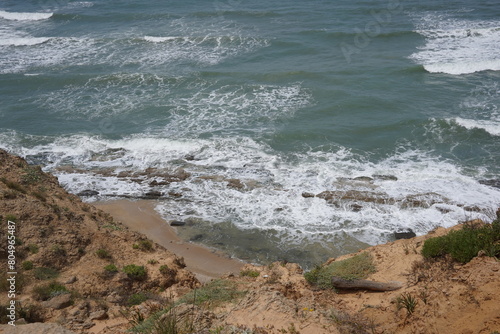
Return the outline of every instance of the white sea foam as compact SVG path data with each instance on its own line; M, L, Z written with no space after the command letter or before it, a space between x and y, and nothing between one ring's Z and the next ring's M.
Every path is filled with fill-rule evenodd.
M57 174L62 184L74 193L90 188L108 194L137 196L154 189L167 193L171 191L183 193L182 201L168 200L157 208L167 219L185 219L193 216L216 223L230 221L242 229L276 230L284 237L283 242L293 243L346 233L364 242L372 243L385 242L392 231L402 228L411 228L420 235L437 226L449 226L468 218L488 218L485 213L465 212L461 206L477 206L486 211L495 209L500 199L500 190L480 184L470 177L463 175L458 167L417 151L406 151L375 163L344 148L340 148L327 152L304 152L285 156L269 147L248 138L225 138L174 140L161 137L131 137L120 140L108 140L83 135L52 139L43 137L30 139L45 143L28 148L18 146L27 139L13 133L0 135L0 146L6 147L31 159L38 159ZM152 187L148 184L155 178L143 176L144 182L140 183L125 178L99 173L102 169L116 173L123 171L142 171L150 167L174 169L182 167L192 175L187 181ZM326 190L337 191L356 191L383 195L396 201L388 204L366 201L345 200L334 206L319 197L304 198L302 192L319 193ZM352 180L358 176L370 176L376 173L396 176L398 181L377 179L371 182ZM432 203L428 206L404 206L407 197L417 200L436 200L442 203ZM244 190L228 187L226 179L236 178L246 185ZM61 170L56 167L69 165L87 170L88 174ZM350 207L355 202L363 208L355 213ZM193 155L196 160L184 161L185 155Z
M143 38L147 41L151 42L158 43L175 40L178 37L158 37L150 36L146 36Z
M432 73L445 73L455 75L465 74L488 70L500 71L500 54L497 49L500 44L500 21L474 21L454 18L451 13L439 13L435 12L416 18L417 32L425 37L425 44L416 52L409 57L423 65L426 70Z
M0 18L8 20L21 21L31 21L44 20L48 19L53 16L53 13L36 13L18 12L14 12L0 11Z
M492 135L496 136L500 136L500 122L491 120L477 120L471 119L455 118L451 120L455 122L455 123L468 129L481 129L487 132Z
M0 38L0 46L30 46L40 44L47 42L50 38L42 37L14 37L10 38Z
M252 87L240 86L226 86L213 88L213 84L201 83L188 97L177 97L171 101L175 107L171 111L170 121L163 131L181 136L208 133L213 133L219 131L233 131L242 129L256 131L266 131L273 126L275 121L291 117L296 110L310 103L312 99L309 92L298 84L287 86L263 85L256 85Z

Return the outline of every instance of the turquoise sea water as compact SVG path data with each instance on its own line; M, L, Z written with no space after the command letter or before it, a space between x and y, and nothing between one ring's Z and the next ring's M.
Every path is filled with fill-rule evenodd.
M168 220L186 220L194 223L179 232L188 238L222 248L238 256L260 261L284 259L308 264L370 244L390 241L393 231L411 227L419 235L437 226L450 226L462 220L476 217L489 220L500 203L500 190L493 183L500 178L500 6L498 1L360 1L136 1L66 1L60 0L20 1L3 0L0 4L0 146L56 174L63 185L73 194L89 188L111 199L113 195L139 196L151 190L163 193L156 209ZM181 182L165 182L165 175L181 168L191 175ZM330 190L330 201L304 193L316 195Z

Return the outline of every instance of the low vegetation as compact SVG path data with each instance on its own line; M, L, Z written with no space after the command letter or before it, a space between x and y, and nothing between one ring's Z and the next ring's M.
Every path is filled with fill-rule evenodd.
M105 259L110 259L111 257L111 255L107 250L103 249L99 249L96 251L96 255L98 258Z
M253 270L243 270L240 272L240 276L246 277L250 277L255 278L259 276L260 274L260 272Z
M130 264L123 267L123 272L130 278L134 280L141 281L145 279L146 279L147 274L146 269L144 266L139 266L134 264Z
M196 305L207 304L210 306L216 306L226 302L231 302L236 300L245 295L245 291L239 291L236 283L228 280L218 279L210 282L201 287L190 292L180 299L180 303L192 304Z
M47 280L56 278L59 274L59 272L55 269L47 267L38 267L33 270L33 275L35 279L40 280Z
M36 300L44 301L61 294L68 293L70 293L69 292L66 287L59 283L55 281L53 281L47 284L37 286L33 288L33 295Z
M453 260L463 263L467 263L482 250L486 255L494 257L500 257L500 220L498 219L491 224L472 224L474 223L465 224L461 230L453 231L444 236L432 238L425 241L422 251L422 255L427 259L434 258L438 258L443 256L449 254Z
M371 255L366 252L364 252L355 256L345 260L332 262L331 264L324 266L318 266L312 270L304 274L305 279L311 284L321 289L332 289L331 277L334 276L349 280L360 279L366 278L370 274L376 271Z

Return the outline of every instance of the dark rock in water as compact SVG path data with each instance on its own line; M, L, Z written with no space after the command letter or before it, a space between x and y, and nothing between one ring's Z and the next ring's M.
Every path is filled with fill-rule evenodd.
M100 195L98 191L90 190L85 190L78 193L77 194L78 196L83 197L88 197Z
M168 195L175 198L179 198L183 196L181 193L173 192L175 191L170 191L169 193L168 191Z
M396 181L399 179L395 176L391 175L382 175L376 174L371 176L373 176L373 178L380 180L385 180Z
M303 192L302 195L302 197L306 198L310 198L315 197L315 195L311 193L307 192Z
M370 182L374 180L370 177L366 176L361 176L353 178L353 180L357 181Z
M394 232L394 235L396 240L403 239L410 239L417 236L416 235L411 229L409 229L406 231Z
M464 210L470 212L481 212L481 208L480 208L476 206L467 206L463 207Z
M357 212L361 211L363 207L361 205L357 204L352 204L350 207L353 212Z
M493 179L489 180L479 180L479 183L485 185L492 186L490 187L500 188L500 179Z
M148 199L161 197L164 194L158 191L148 191L150 192L146 192L142 198Z
M190 238L190 241L198 241L204 238L204 235L202 234L198 234Z
M154 180L152 181L148 184L152 187L160 185L170 185L171 182L166 181L162 181L158 182L157 180Z
M186 225L186 222L180 221L172 221L171 223L170 221L170 226L182 226Z
M227 179L228 183L227 185L228 187L240 190L244 188L245 187L243 183L238 179Z
M436 206L435 208L440 212L443 214L445 214L450 212L453 210L445 208Z
M183 158L187 161L191 161L195 160L195 156L193 155L187 155Z

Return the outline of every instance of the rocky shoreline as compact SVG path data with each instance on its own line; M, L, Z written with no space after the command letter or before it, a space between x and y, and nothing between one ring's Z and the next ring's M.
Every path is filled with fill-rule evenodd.
M0 237L7 241L7 223L12 220L16 227L13 247L16 251L15 267L16 271L15 299L8 296L7 271L3 272L0 300L2 307L2 323L9 321L7 305L14 301L14 325L0 325L0 331L7 333L126 333L131 327L144 326L148 317L168 308L179 320L188 319L193 327L180 333L262 334L427 333L470 333L491 334L500 330L498 307L500 303L500 261L481 254L465 265L447 260L427 261L420 254L424 241L462 227L458 225L450 229L438 228L427 235L405 238L382 245L370 247L356 253L328 260L325 266L365 252L371 257L376 270L366 278L371 281L384 282L398 281L402 288L393 291L369 292L362 290L320 290L305 279L303 269L295 263L277 262L262 266L241 263L192 244L177 239L170 226L154 213L147 202L123 200L119 203L97 203L98 208L63 190L56 178L27 163L22 159L0 150L0 218L3 226ZM234 291L228 300L216 302L209 299L202 303L194 303L206 288L215 285L223 286L215 295L220 296L229 291ZM343 195L360 201L379 199L372 194L351 193ZM326 191L315 195L334 204L339 194ZM240 180L220 180L237 189L251 186ZM9 255L9 246L3 243L0 247L0 255L5 263ZM401 301L406 298L415 302L411 314ZM170 182L181 182L184 173L180 172ZM354 182L371 182L367 179ZM163 313L162 320L170 313Z

